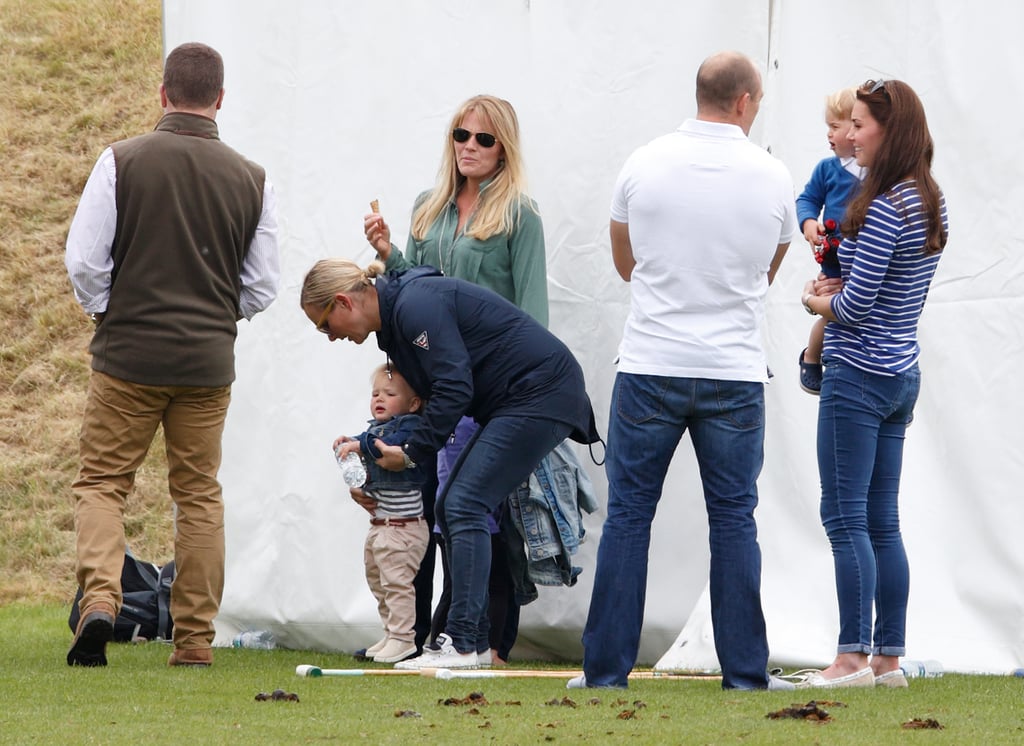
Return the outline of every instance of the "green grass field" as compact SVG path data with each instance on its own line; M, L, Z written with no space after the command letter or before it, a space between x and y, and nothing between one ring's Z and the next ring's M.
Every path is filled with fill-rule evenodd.
M171 648L160 642L109 645L107 668L68 668L64 658L71 639L66 607L17 604L0 607L0 744L18 744L257 744L352 743L525 744L602 742L640 744L1024 744L1024 678L950 675L935 679L914 679L909 689L778 692L723 692L717 680L643 680L631 682L629 690L566 690L565 677L443 681L413 676L299 678L295 666L308 663L327 668L363 667L348 655L299 651L215 649L215 665L207 669L170 669L165 664ZM767 717L771 713L815 700L832 718L827 722ZM298 695L299 701L257 701L256 695L279 689ZM904 722L934 720L942 729L906 729Z

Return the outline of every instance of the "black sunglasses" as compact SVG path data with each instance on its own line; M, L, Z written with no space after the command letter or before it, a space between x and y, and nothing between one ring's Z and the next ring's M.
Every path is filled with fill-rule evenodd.
M460 143L464 143L468 141L470 137L475 136L476 141L482 148L490 148L494 146L497 141L495 136L489 133L479 132L474 134L463 128L455 128L452 133L453 141Z

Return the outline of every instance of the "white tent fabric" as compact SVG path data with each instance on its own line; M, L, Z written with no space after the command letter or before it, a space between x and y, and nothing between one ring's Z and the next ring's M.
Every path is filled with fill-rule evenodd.
M490 92L511 100L520 117L532 194L541 206L548 248L551 325L581 359L602 433L629 291L612 269L607 234L609 195L620 166L630 151L694 114L693 79L701 59L720 49L739 49L763 65L766 97L751 136L787 164L799 191L816 161L826 155L823 96L840 87L879 77L908 80L923 98L936 144L935 171L948 200L952 234L921 323L923 390L906 446L901 512L912 575L907 654L941 661L947 670L1004 673L1024 664L1024 573L1021 426L1024 409L1010 382L1024 361L1024 247L1013 215L1024 201L1024 167L1013 149L1022 139L1019 29L1024 25L1024 6L1006 3L980 11L963 1L864 0L854 5L801 0L725 0L715 3L640 0L627 6L611 0L431 0L305 0L284 4L263 0L164 0L165 48L197 39L219 48L227 63L227 96L219 120L224 140L267 167L279 197L285 285L275 306L239 330L235 384L221 472L227 509L228 573L217 644L244 628L270 628L285 647L351 651L377 639L379 625L360 559L367 518L347 497L329 448L335 435L360 431L367 417L368 372L383 359L372 339L362 346L325 344L298 309L298 290L306 270L323 255L345 255L365 264L373 257L360 228L370 200L376 198L402 246L414 196L433 183L450 112L470 94ZM808 248L795 241L768 298L766 343L775 377L767 392L768 425L758 518L763 556L763 601L774 663L817 666L832 660L838 627L831 556L820 522L814 443L816 400L798 389L796 360L812 323L799 305L800 288L816 269ZM693 456L685 439L670 473L654 532L641 662L665 667L715 668L706 601L707 527ZM517 656L579 657L603 514L587 516L588 540L574 561L585 570L574 588L543 588L540 600L524 608ZM603 503L606 484L601 468L589 468Z

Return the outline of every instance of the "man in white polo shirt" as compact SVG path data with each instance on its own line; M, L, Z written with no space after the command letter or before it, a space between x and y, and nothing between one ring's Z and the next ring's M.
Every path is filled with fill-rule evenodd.
M689 430L700 469L710 528L710 592L715 642L726 689L768 689L768 647L760 596L761 557L753 513L757 503L757 479L763 463L765 357L762 340L763 299L797 228L792 180L785 166L747 138L763 95L761 76L749 57L724 51L703 61L696 78L697 117L634 152L621 171L612 200L610 232L614 266L631 288L631 309L624 331L610 413L606 469L609 486L608 513L600 543L592 599L584 635L584 675L569 682L570 687L624 687L637 656L644 609L651 524L669 465L682 434Z

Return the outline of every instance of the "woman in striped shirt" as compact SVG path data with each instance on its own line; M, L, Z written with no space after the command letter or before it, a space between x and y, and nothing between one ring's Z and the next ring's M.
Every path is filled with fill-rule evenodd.
M920 388L918 323L948 231L944 197L931 172L933 145L922 104L912 89L902 81L868 81L858 89L850 137L858 163L869 170L861 188L848 207L841 233L846 237L839 249L842 278L808 281L802 298L806 310L827 318L823 357L825 364L818 423L818 460L822 488L821 517L833 551L840 616L837 656L829 668L810 674L802 685L820 687L859 686L907 686L897 662L905 652L905 627L909 582L908 563L899 528L898 496L904 439Z

